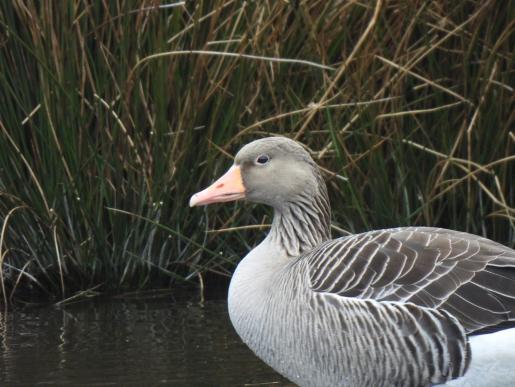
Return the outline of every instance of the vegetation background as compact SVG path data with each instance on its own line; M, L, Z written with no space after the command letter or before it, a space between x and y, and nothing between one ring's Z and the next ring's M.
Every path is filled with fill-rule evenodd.
M513 1L489 0L379 1L247 1L221 0L172 3L156 1L39 1L17 0L0 2L0 281L2 302L23 301L37 293L55 300L149 288L168 288L186 281L196 284L207 278L229 277L239 258L264 236L271 211L239 203L190 210L187 199L230 166L232 156L242 144L264 136L280 134L303 141L325 171L333 206L334 236L392 226L415 225L441 226L482 235L513 247L515 236L515 162L513 41L515 13Z

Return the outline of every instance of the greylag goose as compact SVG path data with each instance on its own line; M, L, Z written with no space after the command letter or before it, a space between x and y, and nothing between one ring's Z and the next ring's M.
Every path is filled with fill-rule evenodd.
M301 386L426 386L443 383L450 386L515 386L515 328L479 335L474 333L515 319L515 250L479 236L440 228L422 227L404 227L372 231L330 240L330 209L326 187L318 167L309 154L299 143L283 137L269 137L247 144L236 155L233 166L211 186L191 197L190 206L243 199L272 206L274 210L273 222L267 237L244 257L237 267L230 283L228 302L230 319L241 339L264 361L287 378Z

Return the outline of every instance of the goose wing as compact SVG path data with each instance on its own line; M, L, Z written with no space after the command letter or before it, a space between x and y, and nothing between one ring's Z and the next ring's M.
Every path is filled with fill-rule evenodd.
M314 292L363 299L409 303L424 307L445 310L458 319L468 332L477 330L515 319L515 250L476 235L444 229L424 227L406 227L373 231L341 238L326 242L301 259L308 264L309 285Z

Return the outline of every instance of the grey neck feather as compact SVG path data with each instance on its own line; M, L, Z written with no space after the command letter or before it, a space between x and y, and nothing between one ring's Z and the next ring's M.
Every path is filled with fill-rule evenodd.
M271 229L269 236L272 241L285 251L288 256L295 257L300 255L312 249L325 241L330 239L330 207L325 183L321 176L317 176L318 183L314 190L314 194L306 192L301 192L294 198L290 201L285 202L280 206L274 209L274 216Z

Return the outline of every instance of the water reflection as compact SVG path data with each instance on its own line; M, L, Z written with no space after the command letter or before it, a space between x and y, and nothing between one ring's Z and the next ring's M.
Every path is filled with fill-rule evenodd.
M0 328L0 385L16 386L35 385L113 385L136 386L163 385L186 386L239 386L256 384L263 385L284 386L284 380L255 357L238 338L228 320L225 301L208 301L201 303L194 301L174 301L167 297L138 300L132 299L80 303L58 308L53 307L35 308L12 311L3 316Z

